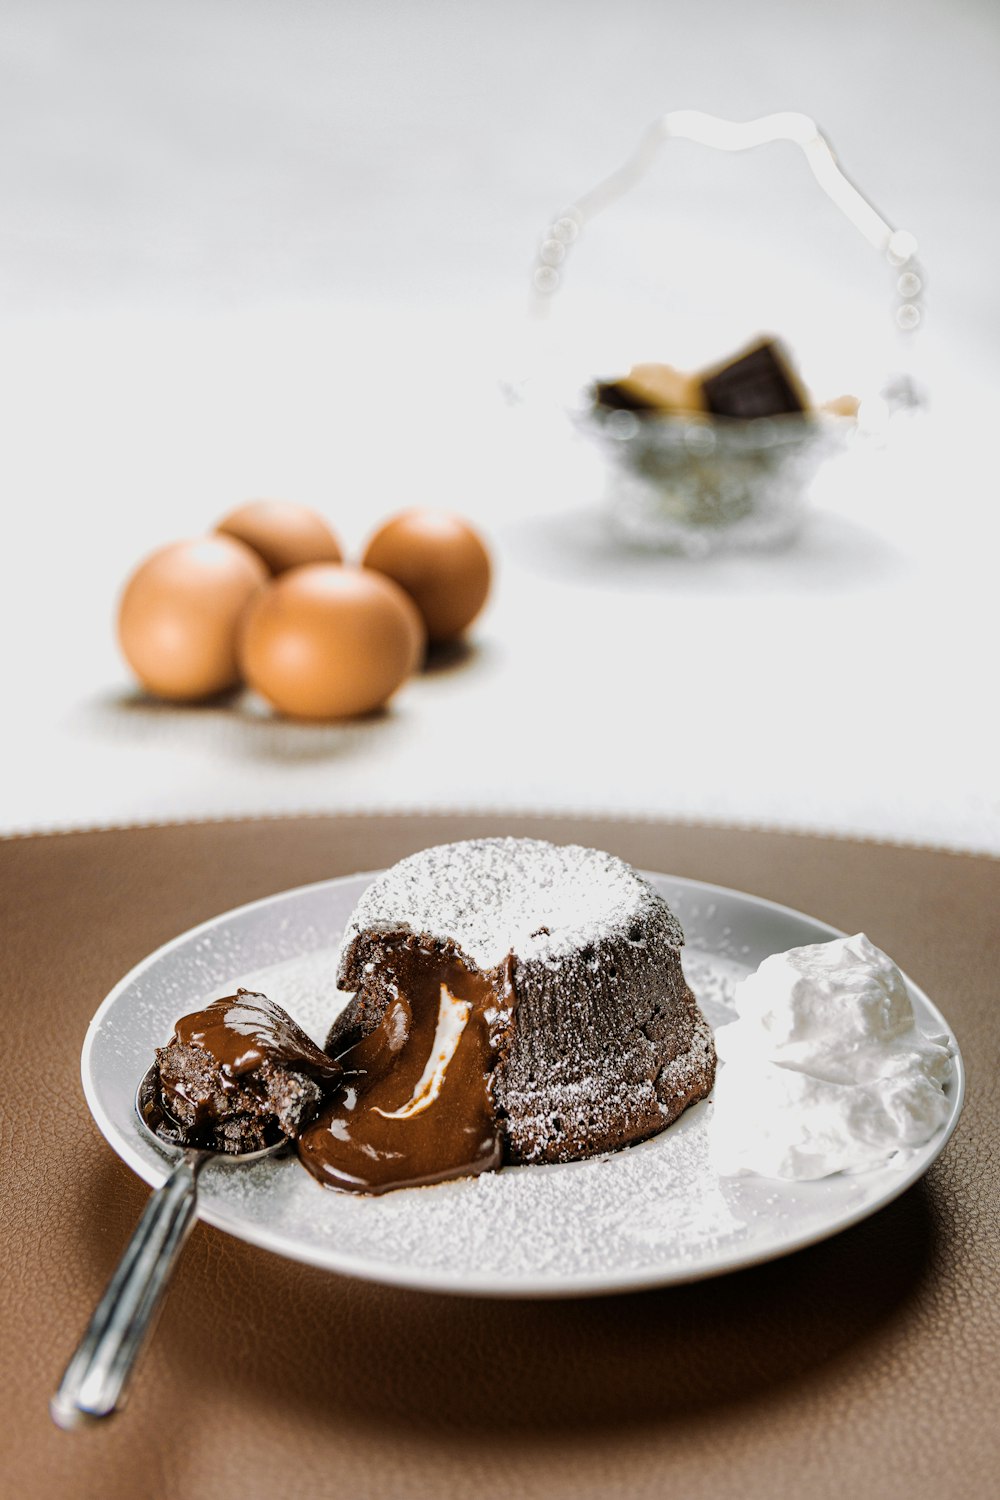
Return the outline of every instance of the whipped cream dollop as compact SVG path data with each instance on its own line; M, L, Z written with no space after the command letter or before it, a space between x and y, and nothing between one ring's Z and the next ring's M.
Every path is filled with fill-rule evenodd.
M896 1152L921 1146L943 1125L950 1107L942 1088L951 1074L951 1046L947 1037L925 1035L917 1029L904 978L890 958L863 934L796 948L770 956L735 989L736 1022L717 1028L715 1039L720 1066L709 1135L715 1170L724 1175L752 1173L791 1180L820 1178L836 1172L864 1170L884 1163Z

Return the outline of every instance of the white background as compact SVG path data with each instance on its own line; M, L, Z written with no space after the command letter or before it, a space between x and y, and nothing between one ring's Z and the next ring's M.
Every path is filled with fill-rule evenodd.
M650 0L420 3L36 3L8 0L0 13L0 211L4 706L0 828L15 830L309 808L497 806L674 814L873 835L1000 852L996 698L998 227L994 160L1000 124L1000 11L986 0L681 5ZM830 135L846 169L889 218L917 233L930 280L919 364L932 407L880 452L854 453L822 473L800 542L782 553L695 562L616 551L599 524L600 461L541 392L557 355L586 375L632 359L711 360L766 325L781 329L820 396L865 384L885 365L890 283L885 268L821 196L790 145L729 159L680 145L633 197L580 238L542 351L525 314L533 253L551 216L621 162L653 117L683 106L741 119L783 108L810 112ZM382 717L345 726L279 724L255 701L189 711L156 707L135 694L112 638L116 594L138 558L170 539L195 534L252 495L282 495L321 507L354 553L381 517L414 502L455 508L481 524L498 558L496 591L464 661L409 683ZM528 376L527 401L512 406L503 391Z

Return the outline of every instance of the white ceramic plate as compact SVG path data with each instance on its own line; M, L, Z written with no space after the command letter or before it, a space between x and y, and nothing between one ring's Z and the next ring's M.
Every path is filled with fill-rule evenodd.
M922 1175L942 1150L957 1123L964 1091L964 1072L957 1046L948 1121L925 1147L878 1170L794 1185L761 1178L719 1178L708 1165L706 1124L711 1102L700 1103L654 1140L609 1156L561 1166L507 1168L497 1174L368 1198L339 1194L319 1186L291 1155L236 1168L209 1162L200 1178L199 1213L207 1222L255 1245L330 1270L409 1287L479 1295L549 1297L606 1293L695 1280L772 1259L845 1229L893 1200ZM87 1033L81 1062L85 1095L98 1126L120 1157L152 1186L163 1182L170 1164L138 1126L132 1103L138 1081L179 1016L241 984L267 992L321 1042L340 1002L333 985L336 950L346 920L371 875L358 875L303 887L230 911L182 935L150 955L119 983L99 1008ZM689 981L713 1027L732 1017L731 996L735 982L772 952L843 935L809 916L739 892L679 878L650 874L686 929L684 963ZM945 1019L920 989L908 981L918 1025L926 1031L951 1033Z

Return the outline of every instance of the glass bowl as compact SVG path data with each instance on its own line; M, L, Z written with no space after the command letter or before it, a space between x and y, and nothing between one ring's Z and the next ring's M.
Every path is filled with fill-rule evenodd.
M537 374L521 384L568 397L556 403L604 454L606 515L616 536L635 545L701 556L725 549L773 548L791 539L803 518L810 487L821 465L856 439L883 441L887 417L924 403L912 374L913 340L923 321L924 277L913 233L893 226L844 174L826 137L810 117L787 111L739 123L696 110L669 111L652 123L624 164L554 216L540 239L532 275L531 323L536 332ZM823 193L879 257L892 289L888 315L869 327L870 299L840 276L841 253L832 237L808 248L798 245L800 218L791 183L775 192L772 208L787 200L788 212L781 221L770 213L737 269L724 271L724 290L736 296L734 326L749 340L774 340L771 307L801 308L795 344L807 329L828 375L806 374L817 393L848 352L853 406L841 395L818 409L747 419L688 412L666 399L661 409L630 401L602 406L581 382L595 379L599 369L615 373L611 385L628 377L627 342L638 332L647 361L651 326L700 337L719 323L719 268L714 283L698 248L722 244L730 257L729 217L705 211L705 226L686 252L670 243L670 281L664 281L663 241L644 231L660 217L633 212L619 222L629 253L620 265L610 239L598 239L595 269L580 280L571 269L594 220L616 206L644 180L665 147L680 140L737 155L782 141L798 147ZM814 274L838 276L835 299L815 296ZM551 312L561 288L576 279L578 300L558 298L561 312L554 326ZM688 344L684 368L712 369L708 345L697 363ZM859 326L856 342L843 318L854 306ZM754 301L768 303L767 315L749 312Z
M594 406L577 420L580 428L603 449L606 460L605 504L608 522L617 538L635 545L699 557L724 549L773 548L793 539L804 514L807 491L822 462L846 446L852 421L817 412L748 420L639 414Z

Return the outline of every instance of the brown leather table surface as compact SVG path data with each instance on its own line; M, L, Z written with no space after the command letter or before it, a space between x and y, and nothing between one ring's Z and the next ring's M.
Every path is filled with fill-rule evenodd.
M998 1007L1000 862L966 855L794 835L660 823L459 816L321 817L86 832L0 842L2 1044L1 1048L0 1491L3 1496L250 1500L265 1496L432 1497L806 1497L987 1496L1000 1488L1000 1257L998 1253ZM969 1096L957 1134L924 1180L864 1224L779 1262L692 1286L589 1301L511 1304L381 1288L286 1262L201 1225L196 1228L125 1412L101 1426L66 1435L50 1425L46 1401L149 1193L101 1139L81 1097L78 1056L89 1017L118 978L156 945L226 908L302 882L381 865L429 843L490 832L532 833L610 848L639 865L731 885L796 906L851 932L863 928L936 999L956 1031L968 1064Z

